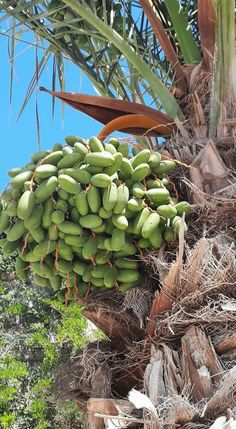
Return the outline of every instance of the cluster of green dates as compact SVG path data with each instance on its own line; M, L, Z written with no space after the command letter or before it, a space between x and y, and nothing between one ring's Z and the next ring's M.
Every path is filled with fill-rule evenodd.
M172 160L162 160L160 154L146 149L141 150L135 146L131 148L129 144L112 138L108 143L103 143L94 136L87 141L75 136L67 136L65 146L56 143L52 150L37 152L31 156L31 161L24 168L15 168L9 171L11 188L2 192L0 223L0 234L7 234L0 242L4 255L10 255L17 250L16 269L19 278L24 281L31 270L35 283L42 286L50 284L57 293L59 299L68 301L84 295L89 290L104 290L115 287L123 292L141 284L142 278L138 256L145 249L159 249L163 243L174 240L181 226L188 229L183 219L190 211L190 204L185 201L179 202L172 196L173 192L171 184L165 175L176 166Z

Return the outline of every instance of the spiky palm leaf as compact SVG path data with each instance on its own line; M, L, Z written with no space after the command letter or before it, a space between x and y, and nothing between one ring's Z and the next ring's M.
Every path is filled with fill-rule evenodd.
M159 106L156 94L147 84L145 78L137 72L121 52L111 44L103 34L84 20L62 2L49 2L25 1L11 2L2 0L0 5L2 10L6 12L1 21L12 15L20 22L37 33L42 39L48 41L53 56L57 52L61 53L64 59L70 59L85 72L101 94L129 100L135 100L137 96L143 102L143 93L148 94L155 106ZM110 2L91 2L86 2L85 8L103 23L110 26L126 40L143 58L151 70L160 69L162 77L171 81L171 74L165 60L162 56L158 43L153 43L153 36L146 20L137 5L138 2L131 2L127 6L125 1L122 9ZM136 93L133 92L132 80L136 82ZM135 7L135 17L131 14ZM11 25L13 32L16 25ZM110 7L106 8L108 3Z
M1 20L11 15L39 35L42 39L49 41L49 47L42 64L48 60L47 53L53 53L59 71L64 57L71 60L85 72L102 95L151 104L163 110L175 120L183 120L184 103L177 101L173 94L173 86L176 96L186 96L191 90L192 81L190 77L193 65L201 62L203 57L206 71L211 71L213 62L215 31L215 7L220 12L220 1L214 6L211 0L206 3L201 0L188 2L175 0L171 1L156 0L120 2L106 1L76 1L72 0L52 1L7 1L2 0L0 6L6 13ZM220 104L223 96L216 72L212 108L211 133L216 133L220 112ZM224 59L227 69L223 74L228 76L233 63L234 54L231 48L230 54L223 48L217 57L222 58L227 55L228 60ZM229 20L225 13L227 32L224 27L225 40L232 36L232 23L228 26ZM228 3L229 16L232 16L233 5ZM60 82L63 87L63 79L60 71ZM222 18L217 24L222 28ZM222 67L217 62L216 69ZM234 80L231 72L230 80ZM236 85L231 84L231 90ZM11 31L15 31L14 24Z
M172 68L163 54L162 45L155 37L146 15L137 1L123 2L75 2L71 4L66 2L12 1L6 1L2 0L0 4L2 11L6 12L1 21L12 15L20 22L37 33L42 39L48 41L53 56L59 61L57 51L63 56L71 60L85 72L102 95L106 95L134 101L138 99L143 102L149 98L148 102L161 108L163 106L168 113L177 116L179 110L173 96L163 86L162 81L167 87L171 86L174 76ZM167 10L164 3L157 1L154 5L162 22L163 29L168 31L171 43L175 44L177 53L181 55L181 48L179 42L171 28L170 13L171 7ZM189 31L186 42L182 36L180 42L185 50L189 40L191 51L194 47L194 52L191 59L196 62L200 57L196 42ZM78 13L78 8L83 13L88 14L86 19ZM183 1L183 9L189 10L189 6L185 6ZM120 47L121 39L116 36L121 36L124 42ZM10 28L15 32L15 24ZM134 50L139 58L135 58Z

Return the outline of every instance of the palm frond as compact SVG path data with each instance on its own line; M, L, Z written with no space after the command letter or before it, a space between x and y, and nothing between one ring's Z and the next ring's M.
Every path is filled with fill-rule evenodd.
M171 19L179 44L185 62L190 64L197 63L201 60L201 56L197 45L192 34L191 29L188 24L188 21L180 4L177 0L165 0L165 4L169 12Z
M5 13L1 21L10 16L14 18L9 32L16 42L16 33L22 26L38 34L38 45L44 48L38 63L51 61L53 65L52 89L56 90L58 83L62 92L66 89L63 68L66 61L71 61L87 75L99 94L113 98L142 103L167 112L169 116L183 118L179 103L186 112L184 101L180 97L191 92L190 81L193 65L203 60L207 72L212 71L213 58L215 53L215 30L216 30L214 5L218 4L218 0L133 0L117 2L113 0L24 0L14 1L0 0L0 10ZM215 76L213 92L219 96L212 96L212 111L215 123L219 120L220 93L217 89L219 85ZM36 83L33 75L26 98L33 93ZM224 45L228 44L228 35L224 40ZM235 81L231 73L231 81Z
M161 21L158 17L154 6L154 2L151 0L150 1L140 0L140 2L145 13L159 42L167 59L174 69L176 74L176 78L175 79L177 87L179 87L184 95L186 88L183 70L180 64L177 52L174 48L165 30Z
M13 17L12 21L13 23L13 27L12 36L10 40L8 38L8 51L10 67L11 71L10 72L10 104L12 103L13 87L14 69L14 62L15 44L16 43L15 36L15 20Z
M38 37L36 33L35 36L36 45L35 56L35 80L36 92L35 97L36 95L35 102L35 109L36 121L37 139L38 149L40 152L41 148L41 144L40 125L39 113L38 104L38 89L39 77L39 73L43 71L44 66L43 62L42 62L39 67L38 48Z
M19 111L18 118L19 119L23 112L29 100L38 84L39 79L43 72L45 68L51 54L49 47L43 56L40 60L37 60L37 64L35 68L35 71L29 84L27 90L26 94Z
M137 96L147 103L154 105L158 108L162 108L161 102L152 86L146 84L145 79L130 62L125 60L123 55L113 44L109 43L99 31L60 1L18 1L18 2L4 0L0 1L0 9L6 13L2 19L12 15L16 20L18 27L20 23L38 34L40 40L47 40L52 55L61 55L62 61L70 60L74 62L89 78L100 94L127 100L134 100ZM112 1L101 1L95 2L91 0L86 2L86 8L91 10L95 17L118 33L126 40L131 49L135 50L152 73L159 76L169 88L172 84L174 75L166 58L158 41L154 37L150 23L140 7L139 2L135 1L116 3ZM136 81L135 94L132 86L130 81ZM59 80L58 68L57 75Z
M154 73L146 63L130 45L114 30L110 27L104 24L102 20L92 13L92 11L83 0L81 4L74 0L62 0L65 5L68 6L79 15L89 24L102 34L108 43L112 43L123 55L127 61L133 64L140 74L141 76L145 76L146 81L148 82L152 90L157 94L166 113L173 118L177 118L184 119L180 109L180 108L172 94L169 91L162 82L158 75Z

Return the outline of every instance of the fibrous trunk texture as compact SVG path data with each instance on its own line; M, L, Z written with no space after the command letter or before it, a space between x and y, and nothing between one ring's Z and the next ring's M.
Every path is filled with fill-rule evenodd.
M141 287L133 289L124 295L112 291L88 298L85 304L84 314L107 335L108 339L88 346L75 357L61 366L56 377L55 390L58 400L67 397L74 398L81 407L88 412L88 428L120 428L124 427L149 428L212 428L234 429L236 414L236 266L235 253L236 209L235 186L236 154L234 142L232 137L224 146L224 141L205 140L197 145L183 144L182 152L170 143L166 156L179 158L180 162L176 177L170 177L182 197L191 201L193 210L188 220L189 230L185 236L181 230L178 241L159 250L147 253L143 252L139 257L146 279ZM129 391L134 388L145 394L134 403L127 400Z

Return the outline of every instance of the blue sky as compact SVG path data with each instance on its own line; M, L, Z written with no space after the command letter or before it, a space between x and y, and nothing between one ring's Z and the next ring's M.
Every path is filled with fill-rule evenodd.
M22 166L29 161L30 154L38 150L35 109L35 93L32 97L19 120L17 122L17 116L22 103L35 67L35 48L21 43L17 45L14 68L14 88L12 104L11 107L9 101L10 79L10 69L8 53L8 38L0 35L1 74L0 85L1 139L0 184L0 190L4 188L9 180L7 172L10 168ZM61 102L56 101L54 118L52 121L51 97L44 93L39 92L38 97L39 114L40 118L41 144L43 149L51 149L54 143L64 143L64 137L69 134L79 135L85 138L95 135L101 130L101 124L85 115L73 109L66 106L63 121L61 115ZM84 74L76 67L72 63L68 63L66 70L66 90L69 91L91 94L95 94L94 89ZM47 88L51 88L51 71L49 65L44 71L40 79L39 84Z

